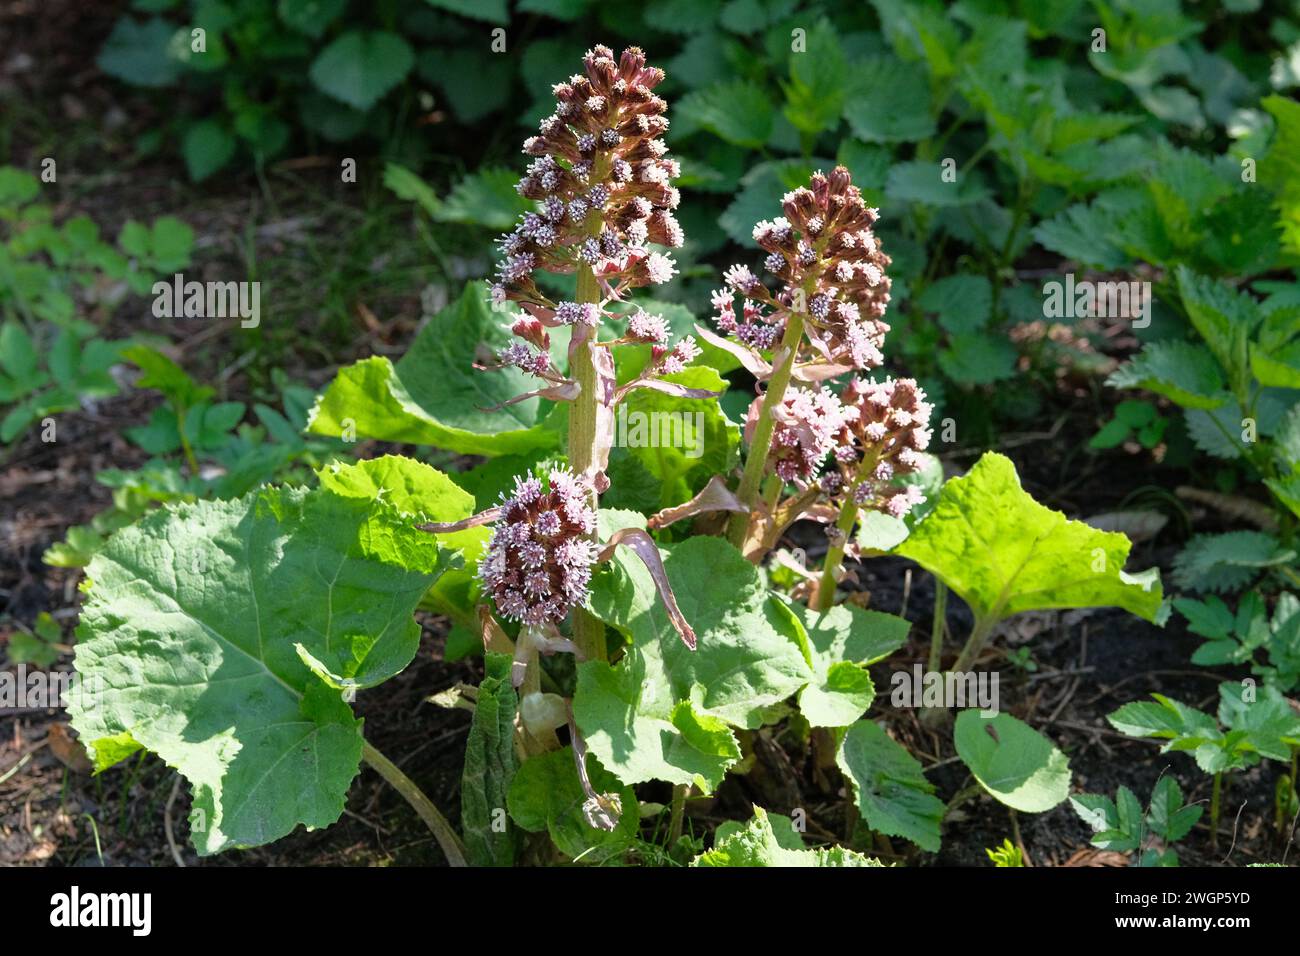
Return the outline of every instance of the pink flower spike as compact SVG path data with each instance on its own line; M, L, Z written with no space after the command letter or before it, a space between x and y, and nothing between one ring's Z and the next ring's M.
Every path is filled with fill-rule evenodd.
M563 619L573 607L585 602L596 546L587 538L595 526L595 515L588 503L586 486L566 470L552 470L546 488L537 477L516 478L514 495L503 495L496 527L479 566L479 576L502 616L536 627Z

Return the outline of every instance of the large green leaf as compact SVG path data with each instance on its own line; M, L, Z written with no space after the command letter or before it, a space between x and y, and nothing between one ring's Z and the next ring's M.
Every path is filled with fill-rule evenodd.
M641 667L647 679L660 680L659 695L675 703L689 698L702 713L718 717L737 727L761 727L765 708L799 691L813 676L805 650L807 637L800 622L784 603L767 592L757 569L734 547L720 538L700 535L661 549L664 565L680 610L697 634L697 650L687 649L673 627L641 560L624 550L593 578L590 606L599 617L633 639L626 663ZM612 770L615 766L601 753L602 762Z
M431 521L452 522L466 518L481 509L476 499L445 474L401 456L385 456L346 466L334 463L319 472L322 486L340 495L365 498L380 498L415 524ZM425 595L421 605L452 616L468 627L477 629L475 610L479 593L477 566L492 530L482 525L437 536L441 546L456 551L463 560L462 566L449 569L442 574Z
M856 137L867 142L891 143L900 141L913 142L927 138L935 132L935 123L931 114L928 81L923 67L913 63L904 63L890 56L877 56L855 64L850 77L849 90L844 103L844 116Z
M535 381L517 370L479 371L472 368L478 343L503 346L511 336L501 326L504 318L488 309L484 284L471 282L460 299L431 318L420 331L409 352L395 365L384 357L373 357L342 369L317 402L310 415L308 432L338 437L354 430L356 437L434 445L465 454L502 455L553 446L558 434L539 426L546 407L536 398L491 411L485 410L536 386Z
M851 783L859 809L868 826L884 834L903 837L931 852L938 851L941 840L940 828L945 810L945 804L934 794L934 786L928 782L918 761L873 721L862 720L852 725L845 736L837 758L839 766Z
M944 170L940 163L916 160L896 164L889 171L885 188L886 195L892 200L914 202L937 207L963 206L978 202L988 197L989 191L973 178L966 176L954 181L947 181L944 177Z
M789 55L790 81L785 87L786 101L784 113L789 122L803 133L814 134L839 126L849 72L847 62L839 43L836 30L829 20L823 18L807 34L807 49Z
M981 333L971 334L959 334L951 336L950 345L938 354L939 366L949 379L962 385L984 385L1011 378L1015 375L1016 350L1007 340L998 337Z
M149 87L164 87L176 82L182 71L182 66L176 57L172 55L171 45L178 28L158 16L139 23L124 15L116 23L97 59L97 66L107 74L136 86Z
M476 498L443 473L404 456L383 456L349 465L334 462L319 472L322 487L342 496L381 500L400 514L410 517L413 524L429 521L452 522L468 517L476 511ZM476 561L491 533L489 528L479 526L437 536L443 547L463 549L467 563Z
M425 0L431 6L450 11L460 15L493 23L505 24L509 22L509 18L506 0Z
M337 38L317 56L309 71L310 78L317 88L337 100L361 111L369 110L385 94L402 81L414 64L414 55L408 43L399 35L383 31L350 30Z
M676 107L676 115L680 121L702 127L730 143L740 146L755 148L762 146L772 133L774 117L770 96L758 85L740 79L717 84L688 94Z
M687 501L715 475L726 474L736 465L739 456L740 426L730 421L716 398L698 399L674 396L652 389L636 389L619 406L615 418L614 446L624 448L661 482L659 507L669 507ZM688 387L724 393L728 384L712 367L693 366L679 373L663 376L665 380Z
M985 453L966 476L946 481L933 510L896 550L941 578L983 618L995 620L1034 609L1116 606L1153 621L1161 604L1161 590L1156 575L1130 576L1123 571L1131 545L1123 534L1100 531L1037 503L1021 486L1012 461L998 453Z
M643 655L630 654L613 667L602 661L588 661L578 665L578 681L574 699L574 716L590 748L622 783L630 784L658 779L681 785L694 784L707 794L718 787L727 769L739 761L741 754L738 743L724 720L701 713L687 700L673 701L661 670L648 663Z
M917 300L917 304L923 311L936 313L940 325L949 332L955 334L966 334L980 332L987 324L992 310L992 288L987 277L973 274L958 274L941 279L928 286Z
M115 534L91 562L75 660L79 685L69 710L75 727L100 771L143 746L183 773L193 786L192 841L201 854L276 840L299 824L322 828L338 818L361 755L360 722L335 687L372 687L402 670L417 652L419 628L411 615L422 594L448 564L448 553L382 500L340 496L325 489L266 488L236 500L199 502L160 509Z
M1071 775L1066 756L1034 729L1008 714L985 717L977 710L964 710L957 718L954 733L954 741L958 754L982 786L999 801L1017 810L1033 813L1044 812L1065 800L1068 795Z
M720 828L713 848L697 857L690 865L700 867L881 867L880 861L838 846L810 849L803 848L801 839L787 821L780 817L782 830L777 831L765 810L755 806L753 818L742 827ZM789 845L791 836L799 841L799 845Z
M612 832L592 827L583 810L587 798L578 776L572 747L566 747L529 758L516 773L510 787L508 804L510 816L522 828L531 832L547 832L558 849L569 857L590 862L600 862L602 853L615 852L636 840L639 828L639 806L633 788L623 786L603 768L593 755L588 754L586 767L591 784L598 794L616 793L622 806L618 823Z
M864 715L875 698L875 689L865 666L886 657L906 641L911 624L905 619L877 611L865 610L846 604L818 613L798 608L803 617L810 647L814 677L798 694L800 711L813 727L847 727Z
M590 606L597 615L632 639L632 646L616 665L590 661L580 665L573 709L580 729L604 766L626 784L657 778L676 783L698 783L707 791L717 786L727 768L739 759L740 751L729 726L761 727L769 707L789 697L814 678L805 650L808 637L792 611L765 590L757 570L733 547L718 537L692 537L662 551L665 569L682 612L698 636L697 650L686 649L669 620L648 573L638 559L621 553L593 579Z
M461 790L462 824L468 860L474 866L508 866L514 863L516 839L507 817L507 799L518 762L514 748L514 723L517 706L517 696L510 679L512 661L510 655L490 653L485 655L486 672L475 699L475 708L466 747Z

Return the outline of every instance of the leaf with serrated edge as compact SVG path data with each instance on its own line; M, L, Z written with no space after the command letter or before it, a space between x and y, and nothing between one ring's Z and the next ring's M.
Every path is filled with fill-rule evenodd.
M1161 603L1159 580L1141 580L1122 571L1131 546L1123 534L1099 531L1039 504L1022 489L1012 461L997 453L986 453L966 476L946 481L934 509L896 550L941 578L981 616L995 620L1035 609L1117 606L1154 621Z
M486 286L477 282L468 284L461 298L428 320L405 355L395 366L387 357L375 356L344 368L320 396L309 417L308 432L336 437L347 434L389 441L434 445L464 454L503 455L552 446L559 436L540 425L546 406L536 398L492 411L485 411L532 388L526 375L515 368L483 372L472 367L479 342L501 346L510 336L499 327L503 319L488 308Z
M721 718L736 727L760 727L765 707L792 695L812 678L811 667L802 650L807 636L789 608L767 591L756 568L733 546L719 538L698 536L661 549L664 565L680 610L697 635L697 650L689 650L681 641L641 560L621 552L593 578L590 605L596 615L633 639L628 661L640 660L646 676L663 682L660 692L675 702L690 699L700 712ZM607 768L618 771L605 754L598 752Z
M360 724L339 694L314 676L295 648L300 644L321 666L360 687L374 686L397 673L414 657L420 629L411 615L421 596L447 564L447 552L380 501L344 497L322 490L268 488L231 501L206 501L162 509L114 535L91 563L75 659L79 686L69 709L73 723L100 771L142 746L158 754L193 784L192 840L201 854L276 840L300 824L320 828L336 821L362 752Z
M723 835L721 827L713 848L695 858L690 865L698 867L876 867L885 866L880 861L841 847L805 849L787 847L773 825L773 819L762 808L754 807L754 818L741 828L731 828ZM783 826L789 827L788 819Z
M1213 409L1222 405L1231 397L1223 389L1223 378L1219 366L1208 350L1201 346L1175 340L1150 344L1130 362L1116 370L1107 380L1107 384L1116 388L1139 388L1158 393L1187 408Z
M468 861L475 866L509 866L513 864L515 852L515 834L508 824L503 828L498 827L498 816L506 810L508 795L518 763L514 748L514 723L518 702L510 677L512 658L507 654L486 653L485 658L485 678L478 688L470 732L467 740L461 787L462 824Z
M876 611L860 609L851 605L840 605L819 613L799 608L808 636L814 678L799 692L798 701L801 712L813 727L837 727L851 725L869 709L875 696L875 690L865 666L885 657L906 642L911 623L902 618Z
M926 780L920 763L873 721L861 720L848 729L837 757L838 765L851 783L858 807L869 827L884 834L904 837L927 851L936 852L941 843L940 827L945 811L945 804L934 795L934 786Z

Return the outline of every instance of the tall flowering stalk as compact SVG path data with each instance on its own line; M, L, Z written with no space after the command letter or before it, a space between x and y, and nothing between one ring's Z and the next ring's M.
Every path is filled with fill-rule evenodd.
M501 616L519 623L519 637L511 643L486 608L483 613L484 640L515 654L514 685L523 688L533 713L547 715L539 732L545 737L561 708L539 704L538 655L565 651L589 661L606 657L602 622L585 609L593 567L623 544L644 560L673 624L688 647L695 647L695 634L678 609L654 541L644 529L623 529L601 543L598 538L598 495L608 488L607 467L617 404L638 387L686 397L711 397L716 394L665 381L699 356L691 336L671 344L666 320L638 309L627 316L622 330L600 342L599 329L615 319L606 308L636 287L669 281L676 269L670 256L649 246L681 246L683 233L673 214L680 196L670 182L681 172L663 144L666 104L652 90L664 78L661 70L647 66L642 51L629 47L617 60L607 47L596 46L583 57L584 72L554 86L556 109L524 144L524 153L533 158L516 188L538 205L499 241L503 255L492 292L496 307L515 302L525 311L513 315L508 327L516 340L495 355L499 367L514 366L538 378L539 387L508 400L505 405L536 397L569 404L568 469L554 469L545 477L524 474L498 506L459 522L422 526L435 534L495 522L479 571L485 593ZM648 345L652 356L636 379L618 386L612 351L620 345ZM552 300L535 281L539 271L576 276L574 299ZM567 369L557 368L551 358L551 332L569 328ZM570 621L572 638L560 629Z
M768 522L780 522L772 513L782 481L811 478L814 460L831 449L825 432L834 432L837 400L827 391L787 394L792 380L815 384L855 370L869 370L883 363L881 348L888 328L883 319L890 297L889 260L872 231L879 213L866 205L845 167L836 167L830 174L814 173L809 184L784 195L782 217L755 225L754 240L768 253L763 266L778 284L775 293L745 265L734 265L725 274L726 287L714 293L715 323L728 339L701 328L701 336L734 354L767 387L751 417L749 451L737 496L750 513L734 513L727 531L732 542L742 548L764 518L758 505L766 476ZM797 466L787 450L796 447L803 464ZM760 353L771 349L771 363Z
M837 468L822 477L821 488L838 507L837 521L828 531L831 546L824 564L815 604L823 610L833 603L840 566L849 544L848 539L862 510L876 510L902 519L923 497L915 485L899 485L896 479L917 471L921 465L921 454L928 446L931 435L929 424L932 407L915 381L907 379L878 382L855 378L848 383L841 394L842 427L835 437L834 460Z

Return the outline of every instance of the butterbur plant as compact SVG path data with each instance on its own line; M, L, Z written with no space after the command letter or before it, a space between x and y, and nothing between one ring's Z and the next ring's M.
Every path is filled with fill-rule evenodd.
M502 350L497 358L544 380L547 384L510 402L538 396L569 402L568 460L592 500L609 486L605 473L613 436L614 406L629 390L616 388L613 357L597 337L607 318L604 308L634 288L667 282L676 271L670 255L650 249L649 243L680 247L684 235L672 212L681 197L670 181L681 173L677 162L669 158L661 135L667 130L666 103L652 91L663 79L663 70L648 66L643 51L628 47L617 60L610 49L598 45L583 57L584 72L554 86L556 111L541 121L538 134L525 141L523 151L534 158L517 187L519 195L538 202L538 211L523 215L517 228L501 238L502 259L492 294L495 303L518 302L530 315L514 322L510 329L521 341ZM670 385L659 376L683 368L698 352L689 338L670 348L663 322L641 312L630 318L624 342L652 343L656 361L633 386L654 387L675 394L709 394ZM537 270L576 276L575 300L554 301L539 289L533 276ZM589 657L603 656L602 626L580 609L575 620L575 637ZM549 328L569 329L567 376L551 370Z
M306 431L437 447L482 462L454 475L398 455L321 467L311 488L264 486L238 498L170 504L113 535L89 562L76 660L79 682L72 718L99 771L147 748L190 781L192 843L201 854L263 843L336 820L363 761L408 799L452 864L693 862L699 865L875 865L873 831L938 851L947 809L920 763L869 714L877 697L868 669L908 641L909 622L849 599L846 563L892 550L916 561L971 607L976 624L953 669L976 666L1001 621L1022 611L1115 605L1151 620L1162 602L1155 576L1124 573L1130 542L1047 510L1022 489L1011 461L993 453L941 487L930 445L932 407L920 385L884 370L891 261L872 230L878 219L842 166L814 174L754 229L766 278L740 263L724 271L711 327L636 294L673 278L672 248L682 244L676 162L666 155L667 105L655 92L664 76L640 51L592 47L579 73L554 86L555 108L523 146L528 163L517 190L533 206L501 240L499 270L425 323L400 361L375 356L342 369L315 402ZM416 609L483 644L483 682L437 698L471 710L457 827L367 738L352 705L412 662L420 645ZM707 851L688 808L755 764L754 748L779 726L814 751L838 815L851 800L862 823L844 847L812 848L780 807L720 827ZM1023 813L1044 812L1068 797L1067 757L1023 720L966 709L956 717L952 744L975 782L952 799L983 793ZM700 420L704 468L670 443L618 447L617 417L624 410ZM796 521L825 527L829 548L821 570L786 588L765 564ZM729 419L718 400L728 386L708 357L737 361L758 383L743 424Z
M763 266L778 286L775 292L745 265L733 265L724 275L725 287L714 293L715 322L726 338L701 328L701 337L736 356L765 389L750 411L749 451L737 496L746 510L735 513L729 525L729 540L751 554L762 555L782 528L813 503L803 494L783 510L776 505L784 482L807 484L816 477L843 424L842 404L828 388L815 391L799 385L791 396L791 382L818 383L858 370L870 370L883 364L881 348L889 326L882 321L889 301L888 259L871 229L879 212L867 206L845 167L836 167L829 175L814 173L809 186L790 191L782 201L783 216L757 223L752 237L767 254Z

